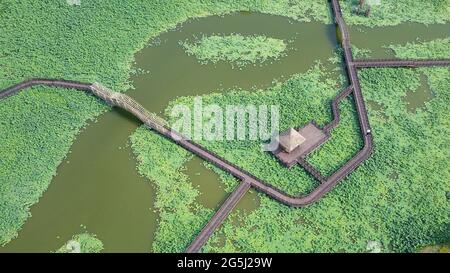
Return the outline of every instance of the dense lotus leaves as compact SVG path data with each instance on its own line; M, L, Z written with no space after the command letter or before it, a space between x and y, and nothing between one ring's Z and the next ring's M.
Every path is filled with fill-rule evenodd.
M369 114L374 136L375 149L373 155L362 165L323 199L317 203L305 209L290 209L266 197L261 197L261 207L250 215L241 219L244 223L237 228L233 226L233 220L229 219L210 241L203 251L228 251L323 252L331 251L360 252L369 251L368 247L372 241L380 244L382 252L414 252L426 245L450 242L448 227L448 214L450 207L448 196L450 185L449 146L450 68L402 69L367 69L360 71L362 90L366 100L382 106L379 110L368 105ZM337 128L334 133L335 138L311 156L310 161L323 170L329 170L327 160L340 155L342 147L346 150L348 131ZM417 90L420 84L420 73L426 74L430 87L436 95L422 107L413 112L408 111L404 98L407 92ZM420 44L414 46L430 49L425 55L434 56L432 49L439 49L446 45L438 45L441 41L433 41L433 46ZM403 57L413 58L420 57L413 53L413 45L409 45L404 52L400 50L396 52ZM347 124L344 117L342 126Z
M371 27L380 26L387 26L396 25L405 22L414 22L427 24L444 23L450 21L450 0L432 0L422 1L400 0L383 0L379 1L373 0L366 0L365 2L370 4L371 7L371 13L369 17L358 15L355 11L355 7L359 5L359 1L349 0L341 0L341 5L346 23L350 25L362 25ZM370 3L370 2L379 3L379 5Z
M393 50L399 58L408 58L406 57L413 58L421 59L432 58L436 59L443 58L450 58L450 37L445 39L440 39L433 41L429 42L425 42L418 44L413 43L409 43L405 45L392 45L388 47Z
M137 156L139 172L157 184L157 198L155 206L160 212L160 221L153 248L158 251L182 251L207 221L211 212L195 202L195 197L198 193L189 183L184 174L177 172L183 164L182 159L187 160L187 153L179 147L142 127L131 137L133 150ZM213 103L220 106L253 104L255 105L272 104L281 106L281 128L304 125L314 118L321 125L328 123L331 119L329 104L331 100L339 91L337 82L330 80L321 80L328 76L317 64L307 73L295 75L284 83L280 83L266 90L253 91L231 90L225 93L215 93L201 97L204 105ZM226 159L253 173L259 177L293 194L299 194L308 192L318 184L304 171L299 166L289 170L281 165L270 153L261 150L260 141L232 141L199 141L203 146L215 152ZM351 99L342 104L343 122L333 134L333 139L328 150L340 145L341 152L330 157L319 156L326 168L336 168L347 161L360 147L360 137ZM214 168L220 176L229 192L236 184L236 180L229 175ZM169 113L172 106L181 103L192 107L194 97L181 97L171 103L167 110ZM177 224L182 219L189 220L189 226ZM183 195L178 191L183 184ZM188 213L190 217L185 218Z
M270 60L276 60L285 55L286 53L287 45L285 41L280 39L272 38L261 35L256 35L246 36L238 34L233 34L231 35L220 35L202 36L201 38L197 38L192 42L188 40L184 41L180 41L180 45L184 48L187 54L195 56L200 62L205 64L210 62L215 63L222 61L229 62L233 66L242 67L251 64L261 64Z
M97 238L95 234L84 232L86 233L77 234L72 237L69 241L56 251L56 253L98 253L102 251L104 247L102 241Z
M445 197L445 190L449 188L447 143L448 135L449 73L447 68L424 70L437 96L426 105L426 109L413 114L405 111L401 101L380 95L388 91L397 98L420 81L407 70L371 70L361 73L364 94L384 106L388 121L377 111L369 111L370 117L378 141L374 156L324 200L306 210L294 210L263 197L259 209L246 218L242 227L234 228L230 219L204 250L255 251L364 251L368 240L379 240L387 251L412 251L419 245L448 240L443 223L448 222L448 202ZM131 86L129 79L134 53L144 47L148 40L190 18L246 10L287 16L295 20L330 22L329 9L325 0L285 0L275 1L255 0L213 1L97 1L83 0L80 5L68 5L66 1L4 0L0 2L0 19L2 27L0 34L0 89L32 77L52 77L92 82L98 81L117 91L125 91ZM93 97L76 91L40 87L0 102L0 244L10 241L29 216L29 209L45 191L76 136L86 124L108 108ZM166 190L158 192L161 220L154 247L154 251L181 251L213 213L193 202L195 193L188 182L161 187ZM447 0L421 1L397 0L383 0L379 10L373 9L372 17L366 18L349 15L350 8L346 0L343 7L347 22L370 25L392 24L412 20L427 23L447 21L450 13L444 9ZM295 77L281 88L295 99L295 90L318 90L320 97L308 91L302 105L309 109L301 118L292 110L283 110L283 123L287 126L301 124L314 118L322 125L330 119L330 110L326 105L339 88L330 83L315 70ZM272 158L264 157L257 153L247 154L219 144L212 146L238 161L248 155L249 162L261 161L252 171L267 178L282 177L274 183L288 191L302 192L312 188L313 182L302 170L296 169L287 175ZM263 101L266 96L249 96L235 91L229 98ZM180 214L173 214L182 204L172 196L175 191L187 204ZM332 168L318 157L310 159L326 170ZM348 113L353 111L350 102L344 102L342 111ZM176 167L169 177L183 181ZM398 92L382 88L389 82ZM353 148L338 157L344 159L353 152ZM348 124L351 130L355 129L350 117ZM271 100L276 101L279 95L272 95Z
M380 246L382 252L413 252L426 245L449 242L448 213L450 209L448 200L450 155L448 149L450 90L450 68L403 69L397 68L382 69L365 69L360 71L362 89L366 100L381 106L375 109L370 103L368 109L374 136L375 148L373 155L353 173L317 203L302 209L290 208L261 194L260 207L249 214L234 211L202 250L208 252L363 252L370 251L369 246L375 243ZM252 92L240 91L203 96L203 101L208 103L265 102L275 102L285 96L292 98L293 103L282 108L282 126L301 124L314 117L321 125L330 119L327 101L337 92L336 84L321 84L321 70L317 67L304 74L294 76L285 82L267 90ZM269 156L256 152L256 146L244 145L237 147L231 143L203 143L203 144L238 165L292 193L307 192L314 184L306 174L298 168L288 171ZM182 204L161 209L162 215L154 246L159 251L183 251L190 241L206 223L211 212L192 201L194 197L184 198L185 205L201 212L201 216L186 210ZM332 133L332 138L307 159L322 171L328 173L338 167L356 152L361 144L352 99L341 102L342 122ZM152 157L157 158L161 153L152 144L160 142L152 132L140 129L132 137L134 145L133 149L140 157L138 167L143 175L154 179L155 168L165 170L167 164L158 164ZM436 92L435 97L415 112L408 111L404 98L407 92L419 89L421 73L425 73L431 88ZM228 190L237 182L229 175L219 172ZM158 191L158 200L181 194L174 189L170 191ZM196 228L180 226L180 223L187 223L189 216ZM301 104L296 96L301 90L306 99ZM179 98L177 102L192 103L192 97ZM166 141L165 149L175 145ZM412 59L417 56L405 54Z
M0 23L2 27L0 34L0 89L33 77L59 78L90 82L101 82L113 90L123 92L130 88L129 76L132 72L133 54L144 47L150 39L167 30L175 27L189 18L228 13L241 10L255 11L286 16L296 20L306 21L315 20L325 22L330 21L326 1L283 0L279 1L251 0L225 1L160 1L102 1L84 0L78 5L70 5L66 0L52 1L29 0L25 1L3 0L0 4ZM29 216L29 207L37 202L40 196L44 193L56 171L57 166L62 162L76 136L87 123L108 108L104 104L90 96L75 91L40 87L0 102L0 156L1 160L0 171L0 244L5 244L17 235L17 231Z

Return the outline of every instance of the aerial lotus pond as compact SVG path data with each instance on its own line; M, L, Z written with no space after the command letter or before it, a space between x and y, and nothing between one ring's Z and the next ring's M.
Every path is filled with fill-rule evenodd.
M271 103L281 105L281 129L303 125L312 120L323 126L332 119L330 102L346 85L340 50L326 1L229 1L225 3L194 1L183 5L160 3L106 3L84 0L78 5L67 5L64 0L52 5L38 1L6 1L0 5L1 21L5 22L0 41L11 41L0 47L1 89L29 77L52 77L102 83L116 91L125 92L149 110L169 119L168 114L177 103L192 105L195 96L201 96L205 104ZM132 116L84 93L47 87L37 87L0 102L0 174L0 252L72 252L74 244L81 244L81 252L183 252L237 184L237 180L149 130ZM374 244L382 252L414 252L425 246L448 243L449 180L448 154L450 67L413 69L393 68L359 70L359 74L376 143L375 153L327 197L307 209L289 208L253 190L248 192L219 230L215 232L202 250L206 252L367 252ZM396 8L406 1L384 0L369 19L353 14L351 1L341 1L345 18L350 27L355 54L364 57L449 58L449 12L442 8L446 1L415 2L403 9ZM319 183L300 168L286 169L273 157L259 149L259 143L250 141L239 144L225 141L200 143L209 149L287 192L295 195L311 191ZM306 160L325 174L330 174L351 158L362 146L353 98L341 102L342 121L332 133L331 140L308 156ZM33 17L46 18L29 25ZM132 17L123 13L124 8L130 10ZM112 24L105 18L117 18ZM413 9L414 20L408 19Z

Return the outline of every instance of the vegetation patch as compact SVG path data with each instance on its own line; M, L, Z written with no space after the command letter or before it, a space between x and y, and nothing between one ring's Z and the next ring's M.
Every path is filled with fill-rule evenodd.
M261 194L261 207L246 217L233 216L240 219L244 224L238 227L233 224L233 217L228 219L203 250L207 252L223 251L230 252L366 252L369 242L376 242L383 252L413 252L425 245L449 241L448 226L449 203L446 194L450 187L448 160L450 156L445 148L449 143L445 136L449 130L448 124L450 69L426 69L433 86L438 91L439 99L434 99L427 105L427 109L414 114L409 113L401 98L409 88L417 87L420 75L416 72L406 69L373 69L360 72L363 79L363 91L368 99L374 100L386 107L385 113L389 118L388 122L376 111L369 113L375 140L375 150L371 158L316 204L303 209L294 209L285 206ZM334 152L339 154L340 147L336 146Z
M339 106L341 113L341 119L339 124L335 129L331 131L331 138L320 147L307 156L307 161L317 168L323 175L328 176L336 171L362 148L363 144L362 137L361 139L359 124L354 103L352 99L342 100Z
M194 239L197 234L212 215L212 211L203 207L195 202L196 198L200 192L192 186L187 175L183 173L184 165L192 156L187 151L173 143L169 140L151 131L146 127L140 127L131 137L131 144L138 162L138 170L140 174L152 181L155 186L157 192L154 207L159 213L158 227L153 244L153 252L183 252L187 245Z
M244 218L242 227L236 228L229 219L203 251L364 251L369 241L379 241L384 251L414 251L418 246L448 242L449 178L448 128L450 97L450 72L448 68L422 69L437 95L420 111L409 113L401 98L407 90L415 90L419 82L417 71L406 69L368 69L361 72L364 95L384 107L388 122L375 111L369 113L377 146L373 156L323 200L304 210L292 209L261 195L261 208ZM81 6L73 7L63 0L51 3L35 0L23 1L3 0L0 9L1 30L0 35L0 89L32 77L52 77L91 82L98 81L119 92L130 88L129 75L134 53L145 46L148 40L190 18L245 10L286 16L296 20L329 22L327 1L305 0L266 1L262 0L208 1L173 1L169 3L158 1L83 1ZM76 135L86 124L108 108L93 97L78 91L39 87L0 102L0 221L0 244L5 244L17 235L17 231L29 216L29 209L45 191ZM158 183L157 208L160 212L160 224L154 245L154 251L182 251L213 213L192 202L197 194L188 181L180 175L180 169L189 156L172 143L144 129L139 129L132 139L141 174ZM236 92L209 95L205 100L222 103L282 103L282 128L301 125L312 119L323 125L330 120L329 102L338 90L336 84L316 68L308 73L297 76L264 92ZM299 167L287 172L273 157L262 152L257 142L237 143L205 143L209 148L289 192L296 194L312 188L315 182ZM438 9L440 1L384 0L379 12L374 9L370 18L352 15L350 5L342 5L348 19L352 24L389 25L412 20L424 23L446 22L449 17L448 11ZM221 233L226 235L224 244L216 244ZM180 101L192 102L192 98L181 98ZM319 166L321 158L314 161Z
M223 109L230 105L243 106L254 105L257 109L261 106L278 106L280 113L280 131L305 125L314 119L320 127L326 124L332 119L331 115L330 102L337 94L340 88L336 80L322 69L320 65L316 65L306 73L296 75L283 83L278 83L269 89L256 91L236 90L230 90L224 93L218 93L202 96L202 102L203 106L214 104ZM307 192L316 186L315 180L300 167L296 166L291 169L286 168L270 153L262 149L263 141L259 140L253 140L248 137L250 126L256 125L244 122L246 136L245 140L226 140L228 139L210 141L206 140L199 140L198 143L222 157L233 163L254 174L258 177L292 194L299 194ZM172 101L166 111L170 124L174 124L176 117L171 117L172 107L180 105L186 106L193 110L195 97L182 97ZM223 128L226 128L227 119L223 119ZM207 117L203 118L204 125L207 121Z
M0 123L0 181L0 245L17 235L17 231L29 216L28 207L37 202L42 193L47 189L49 182L56 173L56 167L69 151L71 143L79 131L85 124L87 120L92 120L93 113L99 113L107 108L97 101L98 100L79 91L53 88L36 87L0 102L0 112L2 116Z
M442 244L449 241L448 225L450 168L447 163L450 158L448 135L450 131L448 124L450 109L450 68L405 69L395 68L380 69L364 69L359 72L363 91L366 100L374 102L383 107L377 110L369 108L369 118L373 129L375 148L373 155L320 201L303 209L297 209L286 206L260 193L260 207L245 216L234 211L201 251L208 252L361 252L374 251L391 252L414 252L427 245ZM329 105L326 100L319 102L320 98L331 98L336 89L331 82L329 88L321 78L320 70L316 67L307 73L295 76L286 82L253 96L245 91L207 95L203 100L217 103L238 101L255 103L259 101L270 103L283 96L287 109L282 108L282 126L298 125L314 118L321 124L329 119ZM289 171L272 161L273 157L258 154L251 144L227 143L202 144L243 167L292 193L305 188L309 177L297 167ZM333 171L332 161L344 161L355 152L362 142L352 134L358 130L352 100L348 99L340 103L343 121L333 132L332 139L310 156L309 160L324 172ZM436 97L426 103L425 107L414 113L409 112L403 98L409 90L416 90L420 84L420 73L426 73L430 85L436 93ZM178 222L171 220L188 215L183 212L176 216L180 205L164 208L171 215L165 225L177 230L177 239L164 246L168 249L184 249L190 241L184 239ZM148 147L160 144L149 138L153 143L144 142L132 148L144 157L141 161L149 160L147 150L140 151L142 146ZM197 218L196 231L189 229L185 236L197 233L208 219ZM233 180L230 175L219 172L229 188ZM166 198L164 192L158 191L158 198ZM311 95L320 90L324 92L317 97ZM304 99L295 97L301 90ZM144 131L149 136L156 137L155 133ZM145 168L156 165L143 164L140 168ZM300 99L302 103L294 107L289 102L299 103ZM190 98L181 98L177 101L190 101ZM174 144L167 141L167 149ZM405 54L410 58L416 57Z
M366 100L374 101L383 107L378 110L369 109L369 117L374 135L375 151L369 159L320 201L304 209L291 209L261 194L261 207L244 218L236 214L226 221L222 227L208 242L202 251L249 252L362 252L370 251L369 245L377 244L377 251L388 252L414 252L427 245L444 244L449 241L448 224L450 177L450 168L447 163L450 158L448 148L450 93L450 68L430 68L417 70L393 68L385 69L365 69L359 72L363 91ZM426 73L430 85L436 93L436 97L426 103L425 108L413 113L409 112L403 98L409 90L416 90L420 84L420 73ZM338 139L340 134L325 145L320 149L330 149L326 145L334 145L332 156L339 154L345 143ZM321 155L319 149L310 160L323 170L328 168L322 163L314 160ZM233 224L233 218L240 218L242 223L238 228ZM405 57L413 58L418 56L412 53L404 53Z
M131 138L133 151L137 156L139 164L138 168L141 174L153 181L157 187L157 198L155 206L159 211L160 220L153 247L154 251L162 252L183 251L212 215L212 211L205 208L195 203L195 198L198 194L181 171L183 165L189 158L189 153L170 141L150 131L142 126ZM328 103L338 92L337 83L327 78L327 74L317 65L305 74L296 75L284 83L280 83L269 89L251 92L239 90L202 96L204 105L213 104L224 105L269 104L276 104L281 106L281 125L283 129L300 126L314 119L320 124L328 123L331 118L331 110ZM269 153L261 150L261 141L205 141L200 143L223 157L282 189L294 194L305 193L317 186L316 181L312 178L300 167L295 167L289 170L283 166ZM329 160L325 151L323 157L317 156L316 161L331 169L338 167L351 157L353 152L358 149L358 142L354 143L350 141L343 145L343 152ZM350 100L341 106L346 118L349 122L343 123L341 131L336 131L335 139L347 139L347 135L354 133L357 138L359 133L351 130L353 123L353 108ZM237 183L233 177L213 167L218 173L230 192ZM172 106L179 104L192 105L194 97L182 97L173 102L167 110L168 114Z
M400 0L363 0L365 1L356 0L340 1L346 23L350 25L362 25L370 27L397 25L404 22L411 22L427 24L444 23L450 21L450 0L434 0L422 1Z
M129 81L134 53L143 48L150 39L192 17L202 17L215 14L225 14L242 10L287 16L295 20L330 22L326 1L284 0L279 1L251 0L219 1L159 1L103 1L83 0L81 5L71 6L66 0L50 1L29 0L25 1L3 0L0 5L0 20L2 28L0 35L0 89L33 77L59 78L90 82L101 82L113 90L122 92L132 87ZM45 87L40 87L0 102L0 172L0 246L17 236L17 231L29 216L29 207L37 202L47 188L59 165L69 151L70 145L86 123L108 109L105 105L92 97L81 92Z
M103 244L94 234L87 233L78 234L73 236L71 240L70 240L59 249L55 253L100 253L104 249Z
M392 45L387 48L392 49L399 58L429 59L450 58L450 37L445 39L440 39L428 42L416 43L408 43L405 45Z
M193 55L202 63L207 63L209 62L216 63L220 61L225 61L237 66L242 67L250 64L263 63L269 60L275 60L285 55L287 45L284 40L277 39L264 36L245 36L238 34L227 35L220 35L204 36L193 43L186 41L180 43L188 55Z
M355 59L361 59L370 58L372 53L373 52L369 49L361 49L353 45L351 45L352 49L352 52Z

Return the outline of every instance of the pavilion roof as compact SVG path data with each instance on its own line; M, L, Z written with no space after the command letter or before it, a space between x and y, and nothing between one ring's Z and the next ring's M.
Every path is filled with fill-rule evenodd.
M292 128L291 128L286 131L282 133L278 136L278 141L280 145L285 151L289 153L291 152L299 146L306 140L299 132Z

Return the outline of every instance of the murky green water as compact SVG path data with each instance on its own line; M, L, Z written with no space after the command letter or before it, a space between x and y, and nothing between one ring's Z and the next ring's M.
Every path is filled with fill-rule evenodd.
M292 23L284 17L242 13L224 17L210 17L191 21L180 28L181 31L165 33L159 37L157 46L139 52L136 56L137 66L149 72L149 74L137 77L133 80L139 90L128 93L150 110L155 112L162 111L170 101L177 96L206 94L212 91L237 87L245 89L255 88L265 88L272 84L273 79L287 78L293 74L307 71L318 59L324 63L332 56L332 52L336 44L334 26L317 23ZM279 60L262 66L249 66L241 70L231 68L231 65L225 62L220 62L214 65L200 65L195 56L188 56L177 42L192 39L196 36L215 34L224 34L239 33L246 35L264 35L289 41L287 55ZM150 98L149 94L158 95Z
M239 13L231 16L205 18L188 22L176 30L163 34L152 42L153 45L136 54L136 66L150 72L148 74L136 75L133 79L136 89L128 93L149 110L155 112L162 112L170 101L178 96L206 94L214 90L220 90L234 87L248 89L254 87L264 88L271 85L273 79L287 77L295 73L307 71L316 60L320 59L324 62L330 57L336 44L333 31L335 27L317 23L291 23L286 19L281 17L243 13ZM156 225L157 216L152 207L155 192L150 182L139 176L136 170L136 164L128 143L128 138L140 124L137 120L123 112L115 110L101 116L97 122L89 125L80 135L72 147L72 151L58 169L58 174L39 202L31 208L32 217L25 224L18 237L0 251L22 251L45 252L54 251L66 242L72 235L86 230L96 234L104 243L106 252L117 252L121 251L146 252L150 251ZM287 56L271 64L255 67L251 66L240 70L233 70L229 64L201 65L194 57L186 55L178 42L204 34L220 33L229 34L235 32L246 34L262 34L272 37L290 40ZM199 188L201 194L197 200L208 208L217 208L227 196L216 174L202 165L201 159L195 158L188 163L186 172L195 187ZM243 213L253 210L259 205L258 195L253 191L249 191L237 206Z
M420 76L420 85L417 90L411 90L407 92L405 97L404 100L407 104L407 107L408 111L412 112L416 112L417 109L425 107L425 103L432 99L434 95L428 83L428 80L425 74L421 73Z
M234 87L248 89L254 87L263 88L271 85L273 78L282 79L307 70L319 59L324 63L332 56L336 43L335 26L316 23L291 23L287 18L249 13L239 13L231 16L205 18L188 22L176 30L163 34L154 41L153 46L144 49L136 55L136 66L149 71L149 74L136 75L133 79L136 89L127 93L151 111L161 113L170 101L179 96L205 94L215 91ZM35 252L45 252L54 251L66 242L71 236L84 230L94 233L104 242L106 252L150 252L158 215L153 210L154 190L151 183L138 175L135 161L128 143L128 138L140 124L135 118L117 110L102 115L96 123L92 123L81 133L72 147L72 151L58 169L58 174L39 202L31 208L32 217L25 224L18 237L0 251ZM288 55L271 64L234 70L226 62L214 65L200 65L194 57L186 55L178 42L200 34L235 33L264 35L290 41ZM217 175L203 166L200 159L196 158L187 163L187 172L193 184L201 193L197 201L209 208L217 208L227 195L222 188ZM237 206L245 214L260 205L256 192L249 192ZM382 31L373 30L373 38L387 39ZM416 32L411 27L403 31ZM327 66L331 71L334 66Z
M391 45L404 44L408 42L425 42L450 37L450 23L431 25L427 26L422 24L414 23L407 23L396 26L377 28L372 28L357 26L351 26L349 27L352 44L361 49L370 49L370 58L395 58L394 52L385 47ZM415 112L417 108L422 108L426 102L433 98L433 94L427 82L427 77L421 73L420 78L421 84L417 90L411 90L407 92L404 100L407 104L408 111ZM379 111L383 115L382 107L374 102L368 102L372 109Z
M218 182L219 178L215 172L205 167L202 159L195 157L186 164L187 169L186 173L189 177L194 187L195 187L200 191L200 195L197 197L197 201L205 206L205 207L213 209L218 209L228 196L229 195L224 189L224 185ZM239 202L236 207L236 209L247 212L249 212L255 209L259 206L259 198L256 192L252 189L250 189Z
M390 58L395 57L393 51L385 48L385 46L401 44L404 44L408 42L416 42L418 41L425 42L440 38L445 38L450 37L450 23L431 25L427 26L422 24L414 23L405 23L400 25L380 28L372 28L357 26L350 26L349 29L352 44L361 49L371 49L371 57L376 58Z
M427 76L423 73L419 73L420 80L420 84L416 90L408 90L403 98L404 103L405 102L407 110L411 113L415 113L418 109L422 109L425 107L425 103L433 99L435 95L433 93L428 83ZM385 109L382 105L375 101L368 100L367 103L369 107L369 111L371 109L378 112L380 114L384 121L388 121L388 117L385 113Z
M83 231L82 225L86 226L88 231L97 234L104 244L107 251L141 251L150 249L151 240L154 230L156 216L152 209L154 191L149 183L136 172L136 163L127 144L128 138L140 123L124 112L114 111L99 118L98 122L88 126L84 132L80 134L65 162L58 169L58 174L53 180L50 186L37 205L33 206L31 210L32 217L25 224L18 237L7 245L4 251L21 251L44 252L54 251L66 242L72 235Z
M415 113L418 109L422 109L425 107L425 103L429 101L435 97L428 83L427 76L423 73L419 73L420 80L420 84L416 90L408 90L403 98L406 105L407 111L411 113ZM384 121L388 121L388 117L385 113L385 109L382 105L375 101L368 100L367 103L369 106L369 110L371 109L378 112L380 114Z

